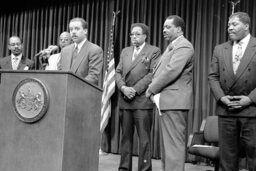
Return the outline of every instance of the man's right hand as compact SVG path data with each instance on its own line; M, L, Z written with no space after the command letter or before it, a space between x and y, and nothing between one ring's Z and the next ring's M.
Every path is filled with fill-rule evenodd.
M131 99L135 97L136 93L135 89L132 87L122 86L121 91L122 89L123 94L129 99Z
M220 98L220 101L231 109L240 109L242 106L238 104L238 103L237 99L233 96L232 96L226 95L228 96L224 96Z

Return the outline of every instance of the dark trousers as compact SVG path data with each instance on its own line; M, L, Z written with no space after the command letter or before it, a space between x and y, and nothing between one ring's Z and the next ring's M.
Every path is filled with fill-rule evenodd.
M219 116L219 135L220 157L220 166L223 171L239 171L239 158L240 154L244 153L247 159L248 167L249 171L256 171L256 118L249 118L227 117Z
M139 140L139 151L138 170L141 171L151 171L152 169L151 156L151 145L150 141L151 141L150 137L152 124L152 120L153 110L120 110L120 121L122 130L121 143L121 149L120 147L121 156L119 168L120 171L132 171L132 156L133 142L134 128L136 128L138 134Z

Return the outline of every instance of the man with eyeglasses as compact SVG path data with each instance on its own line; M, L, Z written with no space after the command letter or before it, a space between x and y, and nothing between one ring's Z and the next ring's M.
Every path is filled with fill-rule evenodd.
M121 156L119 168L119 171L132 171L132 158L133 140L134 130L136 127L139 139L139 148L138 171L152 171L151 156L151 142L150 136L152 124L153 110L154 104L145 96L145 92L152 79L152 72L153 68L161 54L160 49L145 42L149 35L149 27L142 23L134 23L131 27L131 31L130 36L132 45L123 49L120 56L120 60L116 70L116 75L115 75L117 86L121 93L119 98L120 120L122 132L120 152L121 152Z
M58 70L58 67L60 59L60 53L56 53L51 55L52 52L58 49L58 46L52 45L51 45L46 49L45 49L40 57L40 59L42 63L42 68L46 70ZM68 32L65 31L60 34L58 43L60 48L62 49L67 46L71 44L72 42L71 34Z
M23 54L23 44L21 38L20 38L17 36L13 36L9 38L9 43L8 48L11 52L11 55L0 59L0 69L4 69L19 70L26 70L33 69L34 67L34 63L33 61L26 58Z

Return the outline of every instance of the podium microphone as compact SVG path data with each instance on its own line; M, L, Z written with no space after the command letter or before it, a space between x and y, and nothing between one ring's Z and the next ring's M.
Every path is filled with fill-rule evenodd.
M45 49L40 51L40 52L35 55L37 58L37 56L41 56L50 55L50 54L58 49L58 46L54 45L50 45L49 47Z

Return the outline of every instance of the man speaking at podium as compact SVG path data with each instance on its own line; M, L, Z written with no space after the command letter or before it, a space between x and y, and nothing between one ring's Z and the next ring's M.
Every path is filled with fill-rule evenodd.
M26 58L23 54L23 44L21 40L22 39L17 36L13 36L9 38L9 43L8 48L11 52L11 55L0 59L0 69L19 70L26 70L33 69L34 67L34 63L33 61Z
M74 43L63 48L61 52L61 57L59 65L59 69L65 71L71 71L77 75L84 78L87 81L96 85L100 84L99 83L100 73L101 75L103 64L103 52L102 48L95 44L94 44L87 40L88 30L88 24L84 19L80 18L74 18L70 21L69 26L70 32L72 39Z

